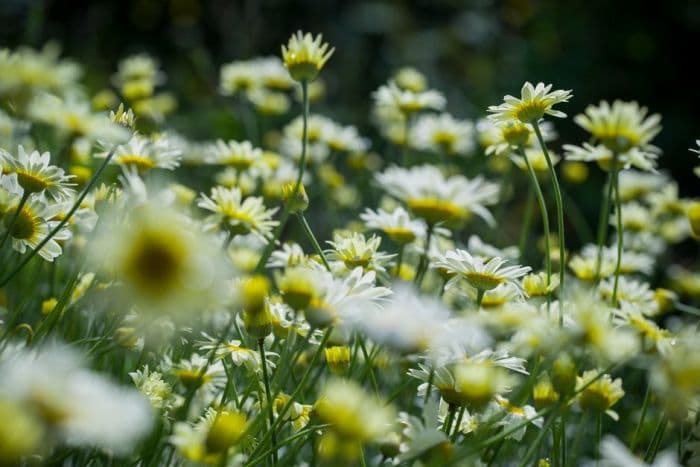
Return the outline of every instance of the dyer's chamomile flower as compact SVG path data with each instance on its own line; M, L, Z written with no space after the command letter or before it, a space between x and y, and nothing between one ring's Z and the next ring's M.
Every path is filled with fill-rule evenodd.
M653 315L657 313L658 309L657 303L654 299L654 291L650 288L648 283L640 281L624 276L620 276L616 293L616 300L620 302L626 302L634 305L646 315ZM598 287L599 292L602 298L609 300L612 296L614 285L614 279L611 277L601 281Z
M676 452L668 451L661 452L657 455L655 460L650 463L645 462L639 458L624 444L612 435L606 435L601 442L600 447L601 458L595 463L603 467L680 467L682 464L677 461Z
M487 109L490 112L489 119L495 122L505 122L513 120L518 120L524 123L534 124L546 115L548 115L559 118L563 118L567 115L553 108L554 105L561 103L568 102L572 95L570 90L559 90L551 91L552 85L546 85L540 82L534 87L530 82L526 82L521 89L521 97L519 98L509 95L504 96L504 103L498 106L492 106Z
M152 423L152 412L149 402L134 389L118 386L104 376L87 369L75 351L63 345L56 344L31 351L23 350L0 359L0 370L3 375L0 387L2 397L24 404L30 412L36 413L47 431L64 443L74 446L97 446L127 455L143 437L149 433Z
M291 242L282 244L280 249L275 250L271 255L267 265L268 268L284 268L294 266L305 265L309 260L308 256L307 256L299 244Z
M34 249L61 223L55 218L63 210L63 204L48 204L40 199L32 197L23 205L22 209L18 211L19 206L15 206L6 212L2 221L4 229L9 229L9 236L12 240L12 245L15 250L22 254L26 252L27 248ZM64 225L49 241L42 246L38 253L45 261L52 261L63 253L60 243L70 239L72 235L68 227Z
M121 143L129 139L130 133L127 129L109 119L106 115L93 113L89 103L71 96L64 100L52 95L45 94L37 97L31 102L28 111L31 118L35 121L45 123L70 136L85 138L91 141L99 141L105 144Z
M378 90L373 93L375 104L378 108L382 108L396 110L406 117L420 111L429 110L441 110L445 107L446 101L445 97L438 91L432 90L417 92L401 89L395 82L391 81L388 84L380 86Z
M344 379L331 379L325 385L315 405L316 414L322 422L330 425L331 430L341 438L363 444L370 442L377 441L391 429L394 418L393 408L365 392L363 388L353 381Z
M152 317L163 315L181 317L185 313L205 310L220 304L224 297L224 278L230 266L220 252L219 242L198 229L171 209L155 203L147 203L134 210L124 220L122 212L113 212L99 231L90 256L95 266L118 281L120 288L119 298L137 306L138 310Z
M343 126L329 120L326 124L321 137L323 141L327 144L330 150L337 152L341 152L356 153L363 152L369 149L369 141L361 136L355 126Z
M396 207L391 213L379 208L376 212L368 208L360 216L368 229L380 230L395 242L401 245L413 242L418 238L424 237L426 233L426 226L422 221L411 218L408 212L403 207Z
M124 167L135 169L142 173L158 168L173 170L179 166L182 154L182 150L178 147L172 144L167 135L155 135L151 137L147 137L139 134L134 134L130 140L126 143L117 147L112 158L111 163ZM106 157L106 153L102 153L99 157Z
M543 151L539 148L533 148L525 148L525 156L535 172L546 173L548 169L547 161ZM509 157L517 167L524 171L529 170L526 162L522 156L513 154ZM549 154L552 164L555 165L559 162L560 158L556 153L549 151Z
M4 95L21 95L27 93L31 95L38 92L47 91L60 94L74 87L82 73L81 68L72 61L60 59L60 48L55 44L49 43L40 52L27 47L22 47L13 52L5 50L0 51L0 93Z
M522 285L517 280L531 271L530 266L504 266L508 261L499 257L494 257L487 260L478 256L473 256L466 250L457 249L447 252L434 263L434 268L441 268L447 271L453 276L445 288L453 287L459 280L465 280L470 285L478 290L483 291L491 290L504 283L512 283L518 291L522 291Z
M169 440L185 459L201 464L216 465L221 464L223 459L234 465L241 465L245 459L242 455L228 455L230 451L237 445L247 428L247 418L243 413L225 408L217 410L210 407L196 423L178 422L173 426L173 432Z
M290 37L287 45L282 45L282 56L285 66L294 80L302 82L313 81L335 51L335 48L329 48L329 44L324 42L321 33L314 38L309 32L305 34L300 31Z
M427 89L428 83L426 77L421 72L414 68L409 66L400 68L393 76L393 79L400 88L414 92L420 92Z
M437 352L456 346L479 350L489 343L489 337L478 325L455 319L445 305L434 298L420 295L414 288L403 286L394 288L394 294L387 299L380 310L368 310L361 313L352 322L354 327L369 335L373 341L384 344L397 351L404 353L411 353L423 351Z
M603 170L609 170L611 166L614 155L613 151L600 143L594 146L588 143L584 143L580 146L565 144L563 147L566 159L570 161L596 162ZM632 167L642 170L654 172L656 165L656 160L659 156L660 152L656 147L649 146L643 151L635 146L625 152L617 154L618 165L626 169Z
M147 364L142 369L129 373L137 389L145 396L146 396L154 409L166 411L178 405L181 401L169 383L164 380L161 373L157 371L150 370Z
M375 235L369 238L360 233L352 233L348 235L336 235L333 241L327 241L334 248L326 251L329 260L341 262L348 270L352 270L358 267L369 270L385 272L385 267L389 261L394 255L378 251L381 243L381 238Z
M29 153L20 145L15 156L4 150L0 149L0 164L6 173L16 174L17 182L24 192L31 194L43 194L55 201L59 201L69 198L73 192L71 180L72 175L66 175L63 169L50 163L51 156L48 152L40 153L36 150Z
M273 220L273 216L278 208L267 209L261 197L248 197L244 199L239 188L213 187L210 196L202 194L197 204L201 208L213 213L206 218L205 222L211 230L218 228L233 235L244 235L252 233L267 239L271 234L272 229L277 225L277 221Z
M613 380L609 374L605 374L601 376L599 371L595 370L590 370L583 373L577 380L577 389L581 391L577 399L580 406L583 411L589 411L593 413L605 413L615 420L619 419L619 415L610 408L626 394L622 388L622 380L619 378Z
M219 165L229 166L235 169L237 173L246 171L255 165L262 163L262 149L256 148L248 141L239 142L231 140L227 142L219 140L209 147L207 159L209 163Z
M590 133L596 140L611 151L621 154L626 152L633 148L638 148L643 151L647 150L650 142L661 130L660 122L661 118L658 114L648 115L648 108L639 106L638 102L625 102L617 100L612 105L602 100L598 106L591 105L586 108L584 114L580 114L573 118L575 122Z
M458 224L467 220L474 214L478 215L489 223L495 222L492 215L486 207L497 202L499 189L497 185L479 177L470 180L460 175L445 177L437 167L428 165L423 165L406 169L394 166L375 176L376 182L381 188L394 197L404 202L413 214L424 219L430 224L441 222L452 224Z
M465 156L471 153L475 148L474 135L474 126L469 120L458 120L447 113L436 115L427 114L419 117L412 127L410 140L414 146L421 150L425 150L440 154Z

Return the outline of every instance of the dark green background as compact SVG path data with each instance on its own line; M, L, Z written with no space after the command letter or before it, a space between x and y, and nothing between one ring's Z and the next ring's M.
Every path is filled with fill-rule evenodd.
M687 196L700 194L690 169L700 161L687 150L700 135L697 110L699 104L698 75L689 70L700 61L697 51L700 37L700 2L671 0L650 2L525 0L505 1L319 1L199 1L195 0L55 1L1 0L0 5L0 44L12 46L23 43L39 45L52 38L61 43L66 54L89 64L88 85L94 89L104 86L120 58L144 50L160 58L169 77L167 88L178 93L181 114L194 112L198 118L174 118L171 122L193 137L235 136L220 113L226 102L216 95L219 66L227 61L279 53L279 47L296 28L321 33L338 49L323 74L330 91L322 111L347 123L353 123L372 136L367 117L371 103L370 95L399 65L414 65L427 74L433 86L447 93L450 111L461 117L476 118L506 93L517 93L523 80L553 82L557 88L574 89L574 99L563 109L572 115L601 99L634 99L663 115L664 130L655 142L665 150L660 165L670 168ZM586 136L570 120L557 125L562 141L578 143Z

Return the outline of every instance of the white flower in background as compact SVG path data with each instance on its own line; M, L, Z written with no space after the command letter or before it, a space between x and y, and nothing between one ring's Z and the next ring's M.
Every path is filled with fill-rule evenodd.
M419 149L450 155L458 155L463 156L468 155L475 149L474 134L474 127L471 121L465 120L458 120L445 112L437 116L429 114L420 116L412 126L410 140L413 145Z
M0 373L4 376L0 381L0 397L18 401L37 413L50 431L61 441L74 446L97 446L122 454L128 454L144 436L149 433L153 420L152 410L148 401L135 390L118 386L107 378L84 367L83 363L75 351L63 345L54 344L34 351L24 350L11 354L4 354L0 364Z
M329 120L325 124L325 126L321 133L321 140L327 144L330 150L338 152L359 153L363 152L369 149L370 144L368 139L362 137L355 126L343 126Z
M233 167L237 172L245 172L257 165L262 164L262 157L263 153L262 149L254 147L249 141L238 142L231 140L226 142L222 140L218 140L207 148L207 163Z
M651 193L658 191L669 183L669 176L664 173L652 173L635 170L626 170L619 173L619 184L620 196L623 202L639 199Z
M266 267L271 268L284 268L307 264L309 259L299 244L292 242L281 244L281 249L274 250L271 255Z
M330 261L336 261L342 263L348 270L352 270L358 267L368 270L384 272L389 260L396 255L379 252L379 247L381 243L381 238L375 235L369 238L360 233L350 233L346 235L335 234L333 241L327 241L334 249L324 251Z
M132 81L136 81L145 80L153 82L155 84L162 84L165 80L165 76L163 72L159 71L160 63L152 57L146 54L136 54L123 59L118 63L118 71L113 77L115 84L120 85Z
M467 245L467 249L472 255L476 255L485 258L501 257L510 261L514 261L518 259L519 255L519 251L517 246L513 246L501 248L496 247L486 243L477 235L471 235L468 240Z
M624 276L619 277L616 299L621 302L626 302L634 305L646 315L655 315L658 311L658 305L654 298L654 292L650 287L648 283ZM599 283L598 290L602 298L609 300L612 296L614 281L614 277L609 277Z
M439 92L434 90L415 92L399 88L394 81L390 81L388 84L380 86L380 88L372 94L376 106L380 108L386 108L398 111L405 115L409 115L416 112L426 110L441 110L445 107L446 101L445 97Z
M627 446L611 435L606 435L601 442L600 451L602 457L598 460L590 462L584 465L587 467L599 466L604 467L679 467L683 464L678 463L675 453L670 451L661 452L651 464L647 463L640 459L633 453L629 450Z
M267 209L261 197L249 197L243 198L241 191L237 188L213 187L210 196L202 195L196 204L201 208L213 213L206 218L205 222L209 229L220 229L233 235L244 235L253 233L265 239L271 236L272 230L279 223L272 218L277 208Z
M31 93L42 91L56 92L60 94L76 86L82 73L80 67L72 61L59 59L61 49L55 44L49 43L40 52L27 47L22 47L12 52L5 50L0 51L0 94L8 94L27 90Z
M88 101L73 95L63 99L47 94L41 94L31 101L28 111L30 117L35 121L50 125L62 132L75 137L82 137L94 141L99 141L103 144L112 144L121 143L128 140L131 134L125 127L111 121L106 114L94 114Z
M198 229L188 220L170 208L154 202L148 202L131 211L127 217L119 210L113 212L105 218L106 222L101 225L91 249L89 257L96 269L118 281L119 294L113 298L136 306L139 311L151 317L168 316L182 318L193 312L200 314L221 304L224 297L224 282L231 268L221 251L220 242Z
M488 335L477 326L455 319L445 305L434 298L420 295L414 288L407 286L396 286L392 295L383 306L381 310L368 310L357 314L351 322L352 326L359 329L374 341L388 346L402 352L415 352L426 350L439 353L441 349L457 346L473 349L481 349L490 342Z
M167 134L157 135L150 137L134 134L128 142L117 147L110 163L129 168L134 168L141 172L146 172L156 168L160 168L169 170L173 170L179 166L183 150L171 141ZM102 153L97 157L106 157L107 153Z
M527 274L532 268L528 266L504 266L508 261L499 257L487 259L477 256L473 256L465 250L458 249L448 252L434 263L432 267L441 269L453 276L447 283L446 288L452 288L459 280L466 280L468 284L477 289L484 291L493 289L504 283L512 283L518 291L522 293L522 286L517 279Z
M400 244L410 243L416 239L425 237L426 233L426 225L422 221L410 218L409 214L403 207L396 207L391 213L379 208L376 212L368 208L360 216L368 229L380 230L386 234L391 239Z
M600 144L594 146L588 143L584 143L580 146L565 144L563 147L566 159L572 161L595 162L599 164L602 168L607 169L612 165L613 153L608 147ZM660 153L659 149L652 146L643 151L635 147L629 149L622 153L618 153L618 162L626 169L633 167L645 171L654 172L656 167L656 159L658 159Z
M445 177L437 167L429 165L422 165L407 169L394 166L388 168L383 172L374 176L379 187L396 198L404 202L415 215L424 219L429 223L446 222L461 222L467 220L474 214L480 216L490 224L494 224L495 220L486 207L497 202L499 190L498 185L487 181L480 176L470 180L460 175Z

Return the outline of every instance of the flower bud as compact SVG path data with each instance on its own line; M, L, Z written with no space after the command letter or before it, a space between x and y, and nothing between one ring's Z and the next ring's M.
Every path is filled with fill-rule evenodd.
M687 215L690 225L692 233L697 237L700 237L700 202L695 202L691 203L687 210Z
M346 346L334 346L325 348L324 351L325 359L331 372L337 375L344 375L349 368L351 356L350 348Z
M550 377L553 387L559 394L566 395L570 394L575 389L577 374L576 365L568 354L564 354L555 360L550 371Z
M282 200L289 205L289 209L291 213L305 212L309 205L309 199L307 194L306 194L304 185L300 183L298 190L295 194L296 182L286 183L282 188Z
M243 414L232 411L225 410L218 413L207 434L205 441L206 448L209 453L224 453L240 439L246 428L246 418Z

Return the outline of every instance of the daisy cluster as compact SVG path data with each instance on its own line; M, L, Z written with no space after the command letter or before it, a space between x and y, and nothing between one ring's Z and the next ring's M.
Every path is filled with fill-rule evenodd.
M336 51L319 35L297 32L281 49L281 56L244 58L220 66L219 99L238 123L238 137L214 134L197 141L170 124L178 103L158 60L144 54L124 58L101 90L87 91L79 64L62 58L58 48L0 50L0 465L515 465L696 465L700 460L700 274L693 256L700 233L700 201L683 197L677 182L663 169L662 149L652 143L661 130L661 117L635 102L605 101L587 107L571 121L581 129L581 144L559 144L554 120L563 125L574 92L529 82L475 119L451 113L449 100L416 68L398 69L368 97L373 109L366 122L342 122L322 113L325 88L321 77ZM597 210L593 220L576 204L583 189Z

